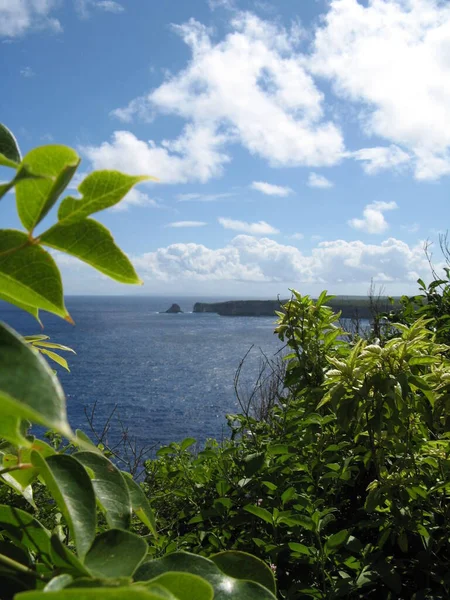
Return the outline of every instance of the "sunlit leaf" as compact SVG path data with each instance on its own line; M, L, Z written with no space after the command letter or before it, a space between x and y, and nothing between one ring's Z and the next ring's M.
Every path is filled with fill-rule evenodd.
M24 304L51 312L70 321L70 317L64 304L62 281L58 267L50 254L38 245L30 244L28 237L25 233L13 230L0 230L0 286L4 298L20 306Z
M21 156L17 141L11 131L4 125L0 123L0 165L5 166L10 166L13 168L17 167L21 160ZM5 164L8 162L12 164Z
M57 145L48 145L35 148L24 156L23 162L32 173L45 176L45 179L27 179L16 183L16 196L17 210L22 223L28 231L32 231L37 224L42 220L55 203L70 181L79 165L80 159L77 153L69 147Z
M93 219L84 219L73 223L65 224L63 222L57 223L42 235L40 239L43 244L75 256L108 276L122 283L133 284L142 283L137 274L131 262L128 258L115 243L113 238L108 229Z
M116 171L102 170L104 171L96 171L87 176L78 187L78 191L82 194L82 199L77 199L70 197L65 198L61 204L58 213L58 219L66 224L73 223L85 218L94 213L113 206L123 199L128 192L138 183L153 178L146 176L129 176Z

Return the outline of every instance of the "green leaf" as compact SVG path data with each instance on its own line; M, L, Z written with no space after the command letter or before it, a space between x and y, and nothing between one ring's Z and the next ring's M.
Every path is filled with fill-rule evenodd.
M116 204L138 183L153 178L145 176L131 176L123 174L117 171L96 171L87 176L78 187L78 191L82 194L82 198L78 200L72 197L66 197L61 204L58 213L58 219L66 224L73 223L85 218L94 213L112 206Z
M226 551L215 554L209 558L219 567L222 572L231 577L238 579L243 579L256 582L269 590L276 595L276 586L274 574L270 568L261 560L247 553L238 551Z
M49 311L67 320L72 322L64 303L62 282L59 270L51 255L38 245L30 243L28 236L23 232L12 230L0 230L0 287L3 295L7 297L10 302L17 303L22 308L24 304Z
M146 542L136 534L118 529L111 529L104 532L95 538L93 545L85 557L84 564L91 574L97 577L115 578L120 577L131 577L137 568L142 562L146 556L148 548Z
M416 356L418 357L414 357L409 360L409 365L413 366L418 365L427 365L436 364L442 361L441 357L437 356Z
M57 349L57 350L70 352L76 355L76 352L71 348L67 346L60 344L49 342L37 340L28 340L29 336L25 336L24 339L29 342L38 349L42 347L47 348ZM45 336L47 340L49 336Z
M16 169L17 165L21 160L20 152L17 141L11 131L4 125L0 123L0 165L5 166L11 166ZM5 164L8 162L12 163L14 164Z
M167 600L167 597L138 586L129 586L113 588L104 587L98 588L71 588L53 592L33 591L19 593L15 596L15 600Z
M70 147L55 145L49 145L36 148L25 155L23 162L32 173L45 176L45 178L35 179L27 179L16 183L16 199L17 209L21 222L28 231L32 231L37 224L42 220L56 202L72 178L80 162L78 154Z
M68 574L61 574L63 575L58 575L54 577L48 582L44 588L44 592L59 591L63 589L73 581L73 577Z
M31 445L20 432L20 420L25 419L59 431L63 435L69 437L73 436L67 420L64 394L59 382L46 362L35 349L25 342L9 327L0 323L0 424L0 435L13 443L27 446ZM13 431L9 431L7 427L2 427L5 423L6 419L17 424Z
M198 575L210 583L214 589L214 600L275 600L275 596L267 589L258 583L231 577L223 573L214 562L203 557L183 552L176 552L167 555L160 559L143 563L136 572L134 577L135 581L148 581L166 572L186 572Z
M51 359L69 372L70 372L70 369L66 359L62 357L56 353L51 351L44 348L38 348L38 349L42 354L46 355Z
M94 491L89 476L81 463L71 456L62 454L49 457L45 460L38 452L32 452L32 464L40 469L40 473L44 480L50 493L55 500L68 525L77 550L78 555L82 561L95 538L96 520L96 507Z
M92 575L83 564L71 550L65 545L61 541L57 534L53 534L51 537L51 556L54 567L55 567L78 578L84 576L89 577Z
M349 532L346 528L330 536L327 540L325 544L325 551L327 552L336 550L342 546L346 543L349 537Z
M19 167L14 178L7 183L0 185L0 199L4 196L21 181L28 179L49 179L46 177L41 175L37 175L30 171L27 165L15 165L13 168ZM13 166L15 163L5 164L2 165L2 162L5 163L5 160L2 161L2 156L0 153L0 166Z
M159 585L166 589L178 600L214 600L214 591L211 585L202 578L194 574L178 572L167 572L153 579L149 584L149 589L154 589L154 585ZM137 585L143 585L141 583Z
M263 467L265 463L265 452L259 452L248 455L244 458L244 472L247 477L251 477Z
M300 543L295 543L293 542L288 544L290 549L294 552L308 556L311 555L311 549L305 545Z
M180 447L181 451L185 451L186 450L191 446L196 443L196 439L191 437L187 437L189 438L185 438L181 443Z
M123 475L127 484L131 499L132 509L136 515L148 528L155 537L157 537L156 523L153 511L149 502L140 485L134 481L129 473L123 472Z
M267 510L261 507L253 505L248 505L244 507L244 510L260 518L266 522L270 524L273 524L273 517L271 513Z
M62 222L57 223L42 235L40 239L42 244L65 252L80 259L113 279L122 283L133 284L142 284L132 264L128 258L115 243L113 238L108 229L93 219L83 219L66 225Z
M50 557L50 534L42 525L27 512L10 506L0 505L0 529L8 533L11 538L42 558L47 564L51 564Z
M132 508L129 490L126 482L120 471L114 465L114 464L102 455L94 452L78 452L73 456L93 472L92 484L98 501L105 512L105 517L110 528L117 528L128 529L130 525Z
M38 322L42 326L39 316L39 310L35 307L21 302L16 298L12 298L5 293L3 289L0 292L0 300L2 300L10 303L16 305L16 306L32 315Z

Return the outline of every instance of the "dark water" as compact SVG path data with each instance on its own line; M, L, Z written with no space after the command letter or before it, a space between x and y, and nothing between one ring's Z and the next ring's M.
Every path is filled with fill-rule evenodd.
M273 333L275 318L233 317L191 313L194 299L129 297L68 297L65 302L76 323L75 327L51 315L44 314L44 332L54 341L73 347L77 355L67 354L72 373L58 370L67 398L69 420L73 428L88 429L84 409L90 409L97 401L96 424L100 429L116 404L122 421L140 444L167 443L191 436L202 442L208 437L228 436L225 414L240 411L233 387L234 375L241 359L251 346L256 346L245 363L243 387L250 388L258 373L260 348L270 357L281 348L281 343ZM23 334L39 333L40 328L32 317L5 304L0 304L0 318ZM173 301L178 302L185 313L176 315L157 314L169 307ZM113 420L112 439L118 435L119 423Z

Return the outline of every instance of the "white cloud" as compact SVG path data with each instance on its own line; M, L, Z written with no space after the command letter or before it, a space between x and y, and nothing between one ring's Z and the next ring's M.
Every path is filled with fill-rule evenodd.
M298 43L301 36L297 24L288 30L248 13L239 13L231 20L231 32L221 41L215 42L210 31L194 19L174 28L192 50L192 58L185 69L172 76L146 96L133 99L128 106L113 110L113 115L129 123L135 117L151 120L157 113L179 116L188 123L178 139L145 148L145 143L134 138L134 154L129 160L144 163L138 152L138 146L147 158L146 171L165 174L169 171L179 174L161 177L167 183L195 180L205 181L220 174L229 157L225 147L230 143L239 143L251 153L266 159L273 166L318 166L333 165L340 161L344 148L340 129L324 117L323 96L306 70L305 57L298 51ZM112 143L89 149L94 161L102 160L107 153L114 163L120 162L125 151L117 139ZM131 133L119 132L122 137Z
M300 233L295 233L290 236L289 237L294 240L303 240L304 238L304 234Z
M409 233L416 233L419 231L420 227L418 223L413 223L409 225L401 225L401 228L405 230Z
M389 202L377 201L366 205L363 211L363 218L361 219L355 218L348 221L349 225L354 228L360 230L373 234L380 234L387 230L389 226L384 216L384 212L398 208L397 204L393 201Z
M409 164L411 160L411 156L402 150L398 146L392 145L388 147L382 147L364 148L346 155L352 157L356 160L362 162L364 171L368 174L372 175L384 170L390 169L397 170Z
M278 234L280 231L264 221L250 223L243 221L220 217L218 221L225 229L229 229L235 231L248 233L252 235L263 235Z
M27 67L23 67L20 71L21 76L25 77L26 78L31 78L35 76L35 72L33 70L30 66L25 66Z
M161 208L162 206L158 201L150 197L145 193L140 190L133 188L125 197L122 201L110 208L115 212L122 212L127 210L131 207L144 207Z
M60 23L57 19L50 16L51 11L58 6L59 0L0 0L0 37L16 37L25 34L28 30L37 29L47 29L56 32L62 31L62 27Z
M308 186L314 188L327 189L331 188L335 185L331 181L324 176L313 172L309 174L308 181Z
M425 273L428 267L421 245L411 247L399 240L391 238L376 245L359 241L349 242L342 240L320 242L307 256L294 246L280 244L271 239L239 235L223 248L212 249L200 244L174 244L134 258L133 261L142 277L153 285L157 280L166 282L237 281L258 282L267 284L277 282L282 284L280 290L287 293L287 288L301 284L318 284L318 286L361 285L364 293L370 280L406 284L415 282L419 272Z
M250 187L255 190L259 191L264 194L267 195L285 197L291 194L293 191L290 187L276 185L261 181L253 181Z
M117 2L113 0L100 0L95 3L96 7L103 10L107 12L110 12L118 14L124 12L125 10L124 6Z
M202 227L207 225L207 223L206 222L198 221L175 221L177 222L172 222L166 225L166 227L173 228L183 228Z
M222 193L212 194L188 193L178 194L176 199L180 202L188 202L192 201L203 202L214 202L219 200L226 199L237 195L233 192L226 192Z
M205 182L211 178L222 174L223 166L230 158L220 151L222 138L206 126L193 127L188 125L178 139L171 141L163 141L159 147L152 141L147 142L140 140L132 133L125 131L115 131L111 142L104 142L100 147L85 147L81 148L97 169L117 169L136 174L149 174L157 177L164 183L185 183L189 181Z
M402 147L412 156L416 179L435 179L450 172L450 62L448 58L450 50L450 4L436 0L370 0L364 3L354 0L332 0L328 12L316 32L313 55L309 66L315 74L328 77L336 93L346 100L356 102L360 109L360 121L367 135L376 135ZM392 153L388 156L375 158L368 168L386 168L392 160ZM396 148L397 165L407 161L406 153Z

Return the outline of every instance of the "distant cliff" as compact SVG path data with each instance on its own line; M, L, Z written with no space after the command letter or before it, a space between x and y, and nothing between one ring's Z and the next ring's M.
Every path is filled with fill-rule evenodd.
M283 303L287 302L287 300L238 300L234 301L229 301L213 303L195 303L193 310L194 313L216 313L222 316L274 316L275 311L280 310ZM328 302L328 306L332 307L335 312L342 311L342 318L352 318L357 317L366 319L371 318L370 302L368 297L362 296L337 296ZM380 311L388 311L390 307L387 299L382 299L380 305Z

